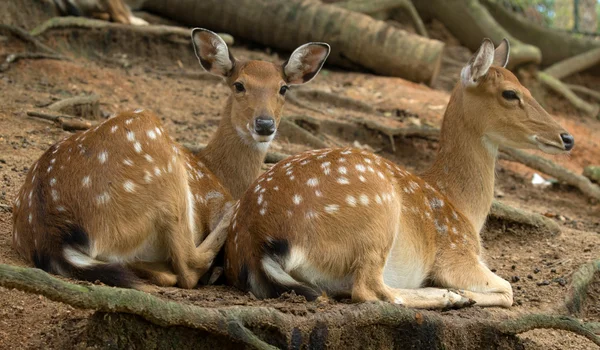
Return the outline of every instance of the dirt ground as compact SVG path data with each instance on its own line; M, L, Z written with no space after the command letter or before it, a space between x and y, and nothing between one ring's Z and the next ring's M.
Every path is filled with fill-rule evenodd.
M11 248L12 228L10 206L31 164L51 145L69 134L46 121L27 117L26 112L60 99L83 94L95 93L101 97L100 109L106 116L124 109L147 108L160 115L166 128L179 142L205 143L216 128L228 89L222 83L196 78L184 72L198 72L202 69L194 62L191 45L179 45L181 52L168 58L160 57L160 49L151 47L136 53L130 48L108 50L96 55L85 50L62 30L44 37L45 41L70 57L72 61L22 60L0 75L0 205L0 263L27 266L26 262ZM527 313L554 313L563 300L573 271L583 264L600 257L600 204L587 198L576 189L560 183L544 190L531 185L532 170L520 164L498 161L496 191L498 199L511 205L552 217L563 229L559 236L550 236L496 223L487 227L483 234L486 261L500 276L512 282L515 294L515 305L509 309L475 307L445 312L449 317L463 318L468 317L502 318ZM448 87L458 73L448 67L442 73L444 83L436 84L436 90L399 79L345 71L327 66L308 88L330 92L362 101L377 108L379 115L367 114L327 103L304 100L286 105L286 115L304 115L323 120L349 120L355 117L370 119L393 126L404 126L412 124L439 126L449 97ZM67 344L76 345L91 312L77 309L31 294L0 288L0 349L61 349ZM421 171L432 163L438 143L421 139L396 138L394 152L388 138L376 132L358 128L355 132L330 133L325 141L332 146L358 143L370 146L384 156L413 171ZM584 166L600 163L600 122L580 115L550 95L543 101L560 123L576 137L576 146L569 156L552 157L554 161L580 174ZM250 296L225 286L213 286L190 291L167 287L156 294L160 297L205 306L250 305L268 305L287 313L300 314L315 312L320 308L315 304L283 298L258 302ZM527 349L589 349L595 347L584 338L562 331L537 330L523 334ZM232 48L234 56L282 61L287 53L273 53L265 48L243 43ZM298 142L293 136L276 138L271 150L290 154L311 148ZM595 303L588 308L585 320L599 322L600 283L597 277L588 297ZM12 37L0 36L0 57L27 49L24 45ZM468 56L468 50L447 39L449 52L457 60ZM600 77L574 77L589 86L600 86ZM89 38L93 50L100 50L93 40L97 33ZM333 302L330 307L349 307L343 302Z

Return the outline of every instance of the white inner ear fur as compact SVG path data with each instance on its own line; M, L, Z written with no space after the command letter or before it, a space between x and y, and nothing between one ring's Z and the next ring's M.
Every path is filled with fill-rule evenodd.
M318 72L327 57L329 53L329 50L324 48L324 50L318 52L317 57L313 52L313 57L308 57L311 52L310 47L318 44L308 43L299 47L293 52L284 68L284 73L288 79L290 84L299 84L306 83L302 81L305 74L313 72ZM315 63L318 66L314 66Z
M216 34L208 31L193 31L193 38L195 53L202 67L201 57L204 60L212 63L209 72L220 75L226 75L233 67L233 62L230 60L228 48L223 39ZM209 34L208 40L201 40L201 34Z
M476 86L478 83L478 79L486 75L494 59L494 44L487 38L482 44L475 55L470 60L468 64L461 70L461 80L464 86Z

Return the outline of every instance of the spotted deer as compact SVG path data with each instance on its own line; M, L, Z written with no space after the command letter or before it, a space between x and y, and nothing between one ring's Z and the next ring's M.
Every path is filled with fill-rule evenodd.
M73 135L51 146L32 166L14 202L14 216L13 245L21 255L45 271L88 281L98 280L113 286L145 288L144 279L161 286L179 285L184 288L194 287L224 243L228 226L218 227L219 220L228 213L228 204L258 177L268 146L276 134L288 86L306 83L318 73L329 53L329 45L322 43L310 43L300 46L283 65L257 60L235 60L223 40L212 31L196 28L191 32L194 49L202 67L210 73L223 77L231 90L218 128L205 149L196 156L172 140L155 114L141 109L122 113L85 132Z
M88 17L125 24L140 25L148 25L148 22L141 18L134 16L128 3L137 2L140 1L110 0L54 0L55 4L63 15Z
M511 72L505 69L509 54L509 46L506 40L496 49L487 38L462 71L461 80L453 90L443 121L439 151L432 167L419 177L368 151L347 148L308 151L282 161L258 178L235 206L225 247L225 272L228 282L261 298L270 298L291 290L312 300L324 292L331 296L349 296L355 302L381 300L418 308L438 308L467 306L474 302L482 306L512 306L513 296L510 283L490 271L483 260L479 233L486 219L493 197L495 160L500 145L522 148L536 148L551 154L572 150L574 140L534 99Z

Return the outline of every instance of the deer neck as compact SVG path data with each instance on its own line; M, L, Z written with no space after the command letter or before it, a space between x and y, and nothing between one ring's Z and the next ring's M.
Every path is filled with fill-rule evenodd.
M492 203L494 190L495 172L495 165L498 147L486 138L482 132L465 126L464 119L464 109L461 88L456 88L452 95L444 117L441 132L440 147L435 161L431 168L423 174L424 179L444 193L457 209L463 213L470 221L478 233L484 224Z
M218 129L212 137L206 147L198 155L205 164L219 179L222 185L229 190L233 198L238 199L258 176L267 152L268 144L258 144L248 135L241 135L231 122L232 104L232 97L230 96L227 101Z

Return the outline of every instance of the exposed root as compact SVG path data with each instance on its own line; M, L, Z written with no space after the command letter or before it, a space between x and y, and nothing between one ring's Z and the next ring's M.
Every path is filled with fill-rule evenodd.
M16 62L22 59L41 59L64 60L71 60L66 57L61 55L45 53L40 53L25 52L21 53L9 54L6 58L4 63L0 64L0 72L7 71L10 67L11 64Z
M348 306L351 312L336 311L312 314L308 316L297 316L286 314L272 308L262 307L238 307L208 308L168 301L140 291L94 285L83 285L70 283L54 277L38 269L20 267L0 264L0 285L6 288L13 288L23 291L43 295L52 300L68 304L74 307L110 313L120 313L137 315L149 322L162 327L182 326L201 330L208 333L223 336L246 345L261 349L274 349L248 328L259 329L268 326L273 334L288 334L289 330L301 324L305 327L321 327L331 322L339 324L347 323L359 327L373 325L395 327L412 324L424 325L433 331L433 336L441 336L434 331L440 327L444 327L444 320L436 313L423 313L388 303L365 303ZM471 325L481 327L472 334L488 331L495 331L507 335L513 335L540 328L561 329L585 336L596 344L600 345L600 340L587 325L569 317L548 315L533 314L502 321L486 320L477 320Z
M500 150L507 154L515 161L554 177L559 180L579 188L585 195L600 200L600 186L594 184L587 178L581 175L576 174L567 169L560 166L549 160L520 150L504 147Z
M63 114L56 114L34 111L27 111L28 116L42 119L52 121L59 127L66 131L73 131L86 130L90 128L95 125L90 121L78 120L71 116Z
M271 164L276 163L280 161L289 157L291 156L288 154L281 153L277 152L268 152L265 159L265 163L269 163ZM182 147L183 146L191 152L195 154L196 154L203 150L206 146L207 145L199 144L182 143Z
M190 37L190 30L185 28L172 26L159 25L133 26L99 20L80 17L56 17L50 19L32 30L31 35L37 36L54 29L75 28L84 28L88 29L103 28L119 28L135 32L142 33L147 36L173 37L173 41L184 40L187 45ZM229 45L233 45L234 41L232 35L222 33L218 35Z
M62 112L67 109L71 107L83 105L97 104L99 100L99 96L95 94L79 96L64 99L53 103L47 106L46 108L53 111Z
M282 136L287 138L293 142L307 145L315 149L326 148L330 146L327 143L315 136L308 131L302 128L293 122L285 119L280 120L279 132Z
M497 219L540 228L548 232L552 235L556 235L560 233L561 230L559 225L551 219L539 214L522 210L497 201L493 201L489 215Z
M593 98L599 102L600 102L600 92L593 90L583 86L570 84L565 84L568 88L572 90L573 92L582 94Z
M565 298L565 307L570 314L580 317L582 316L582 308L585 304L588 288L596 273L600 273L600 259L599 259L583 265L572 275L572 281Z
M593 117L597 117L600 110L600 107L597 105L591 104L587 102L580 98L563 83L559 80L551 75L544 72L538 72L538 78L540 82L558 94L562 96L574 106L578 109L584 112L588 115Z
M57 55L61 55L53 49L44 44L35 38L25 30L21 28L9 25L4 24L0 24L0 31L8 32L12 34L23 41L32 45L38 50L40 51L59 56Z
M369 114L378 114L375 108L368 104L358 100L342 96L332 93L320 90L303 88L305 89L298 89L291 92L294 97L305 99L312 102L323 102L336 107ZM320 109L316 111L323 113Z
M562 79L573 74L583 71L600 63L600 48L596 48L591 50L556 63L544 70L545 73L550 75L557 79Z
M428 37L428 33L422 20L414 6L410 0L346 0L348 1L336 2L336 6L344 8L351 11L359 12L371 15L381 12L385 12L399 8L405 11L410 18L418 34L425 37Z

